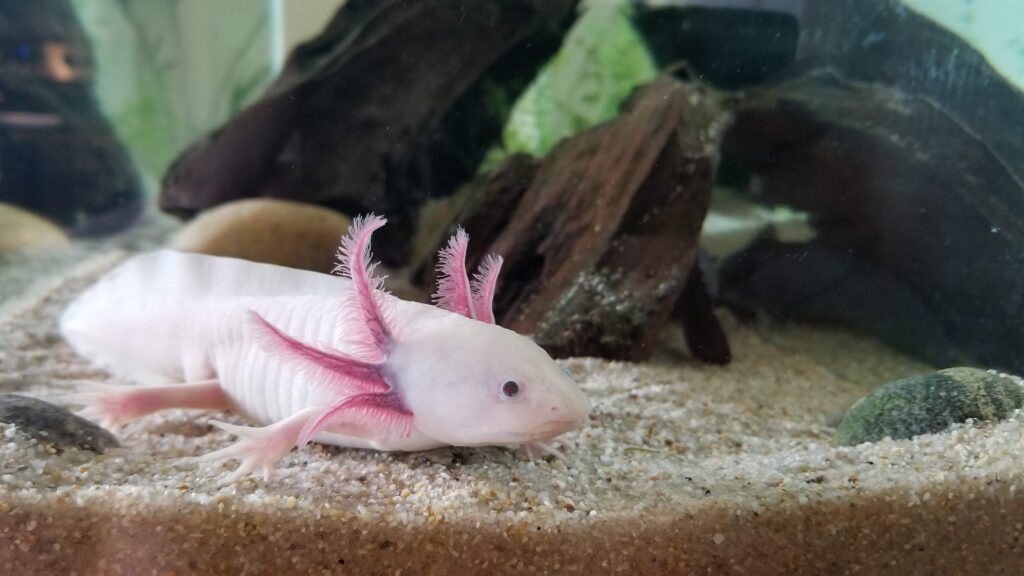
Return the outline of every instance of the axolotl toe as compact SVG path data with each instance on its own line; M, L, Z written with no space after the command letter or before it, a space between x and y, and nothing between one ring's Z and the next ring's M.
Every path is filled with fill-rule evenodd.
M370 238L387 221L373 215L356 220L338 251L340 277L239 260L163 250L130 258L82 294L61 316L60 332L78 353L118 375L140 383L140 387L93 385L76 395L85 413L112 428L140 416L167 408L231 409L262 427L239 426L213 421L215 425L239 436L238 443L200 458L206 460L241 459L235 478L261 468L266 475L283 453L312 441L359 448L408 451L444 446L519 445L547 448L546 441L583 425L590 411L589 401L566 371L530 339L495 324L491 304L502 259L490 255L471 279L464 264L469 237L460 229L439 256L441 277L433 305L400 300L384 291L371 263Z

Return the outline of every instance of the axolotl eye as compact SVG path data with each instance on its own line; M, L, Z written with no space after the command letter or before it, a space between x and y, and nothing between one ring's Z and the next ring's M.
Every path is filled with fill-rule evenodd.
M520 387L518 383L514 381L507 381L502 384L501 391L504 396L508 398L512 398L516 396L520 393Z

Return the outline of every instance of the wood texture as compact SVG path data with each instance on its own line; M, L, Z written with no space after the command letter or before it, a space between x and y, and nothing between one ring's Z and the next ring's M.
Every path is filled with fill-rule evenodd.
M162 209L185 217L228 200L257 196L271 196L318 203L352 215L370 211L388 215L391 224L375 238L375 251L389 264L404 263L420 205L428 197L450 195L460 184L471 179L485 152L499 138L510 104L555 52L574 14L575 0L481 0L471 6L440 0L353 0L346 2L319 36L295 49L278 80L259 101L186 150L166 173L159 201Z
M617 119L563 141L532 171L524 168L522 159L511 159L495 173L477 180L469 201L455 221L468 229L471 239L470 264L475 264L488 250L504 255L505 264L495 306L500 322L513 330L530 334L551 353L560 356L593 356L637 360L651 356L653 340L667 320L694 264L700 229L708 208L720 132L726 121L714 97L700 88L662 77L636 93Z

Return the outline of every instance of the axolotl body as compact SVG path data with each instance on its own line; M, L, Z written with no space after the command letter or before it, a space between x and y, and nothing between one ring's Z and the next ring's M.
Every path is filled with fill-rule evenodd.
M311 441L390 451L417 451L445 445L471 446L512 444L550 449L544 442L582 425L591 409L587 399L569 375L530 339L495 324L491 306L501 258L489 256L471 281L464 265L468 237L460 230L441 253L440 276L435 305L400 300L383 290L370 256L370 237L387 220L371 216L356 220L338 251L340 277L239 260L164 250L131 258L83 293L61 316L60 331L77 352L114 373L145 386L93 385L72 398L85 407L82 413L113 429L130 420L166 408L191 408L235 411L262 427L248 427L210 421L240 438L235 444L203 456L201 460L241 459L234 479L260 468L267 476L280 456Z

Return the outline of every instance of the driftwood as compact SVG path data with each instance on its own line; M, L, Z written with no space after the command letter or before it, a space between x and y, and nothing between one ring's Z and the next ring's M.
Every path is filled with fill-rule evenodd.
M456 219L472 236L467 262L473 266L490 250L505 257L500 291L495 300L496 315L504 326L531 335L550 352L558 356L587 355L636 360L650 357L654 338L667 321L694 265L700 229L708 208L721 127L726 123L714 97L704 90L663 77L636 93L617 119L561 142L542 162L514 156L493 173L473 182L469 200Z
M573 15L576 0L481 0L471 6L445 1L349 0L319 36L295 50L280 77L261 100L185 151L166 173L159 202L163 209L186 217L231 199L256 196L275 196L320 204L352 214L369 211L386 214L391 222L375 239L376 252L388 263L399 263L406 257L419 206L426 197L448 195L461 183L469 180L490 144L498 139L511 103L558 47Z
M101 110L94 92L95 60L88 37L69 0L54 0L46 2L0 2L0 45L3 49L0 79L0 202L19 206L51 220L73 235L88 236L108 234L124 229L135 221L144 209L144 190L131 158Z
M731 352L726 335L714 312L715 301L709 293L700 261L694 263L688 276L686 284L673 312L674 319L678 320L682 326L687 344L694 356L708 363L723 365L731 362ZM713 265L708 261L708 267Z
M718 181L770 206L786 205L809 213L816 239L798 244L765 238L725 261L721 269L722 299L736 309L756 309L773 318L840 322L860 328L937 366L974 365L1024 372L1024 325L1020 321L1024 280L1024 95L971 45L951 31L897 0L802 2L783 0L733 0L691 3L641 2L635 19L657 61L664 66L683 59L687 70L718 87L745 87L735 100L735 119L724 139Z
M797 247L762 241L723 264L723 294L727 300L787 318L842 321L870 332L937 365L973 364L1016 372L1024 370L1020 343L1024 341L1024 325L1019 321L1024 283L1024 187L1008 158L1024 157L1024 143L1014 149L1019 130L1009 120L1002 129L969 124L934 97L908 93L899 88L853 81L830 69L814 69L778 85L748 93L737 105L734 122L723 139L722 171L757 174L755 198L766 203L787 205L811 214L817 237ZM1024 114L1024 97L1018 91L1018 118Z

